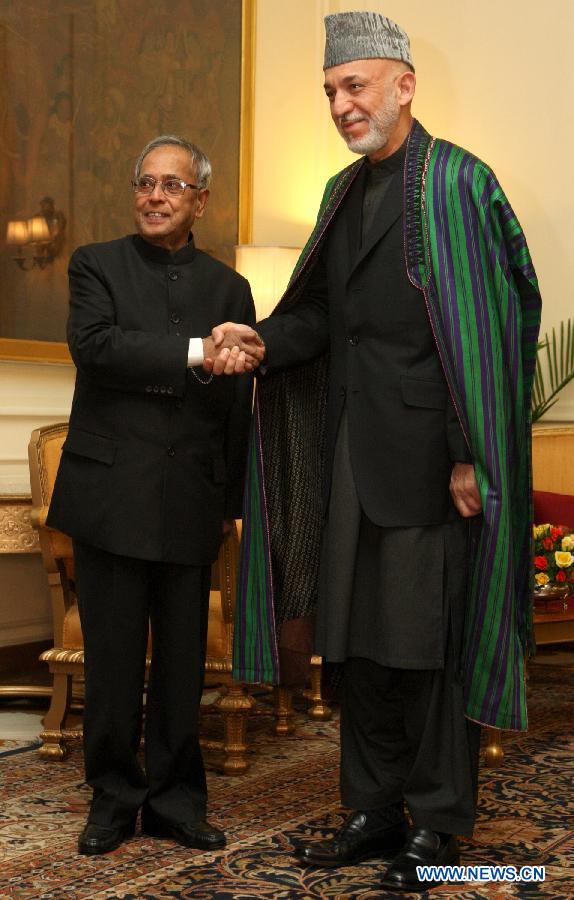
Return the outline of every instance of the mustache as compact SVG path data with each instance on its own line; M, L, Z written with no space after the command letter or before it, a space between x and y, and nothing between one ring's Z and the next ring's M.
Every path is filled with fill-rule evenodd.
M338 121L340 125L367 120L366 116L354 114L344 114L343 116L339 117Z

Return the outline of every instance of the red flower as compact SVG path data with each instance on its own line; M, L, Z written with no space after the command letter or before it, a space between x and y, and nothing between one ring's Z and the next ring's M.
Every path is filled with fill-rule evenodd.
M556 527L551 527L550 534L552 541L555 541L564 534L564 526L560 526Z
M546 569L548 564L545 556L534 556L534 564L537 569Z
M557 582L565 582L566 580L566 576L565 571L561 570L557 572L555 577Z
M553 541L551 537L548 536L544 538L542 542L546 550L552 550L554 549L554 545Z

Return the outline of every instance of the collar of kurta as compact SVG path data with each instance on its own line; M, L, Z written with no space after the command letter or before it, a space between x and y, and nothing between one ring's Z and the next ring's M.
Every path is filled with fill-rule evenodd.
M194 259L197 252L194 242L193 234L190 232L188 242L185 246L174 252L168 250L154 245L146 241L138 234L132 236L134 245L138 253L144 258L152 262L163 265L183 265L191 263Z
M406 153L408 138L406 138L402 145L390 155L374 163L367 158L365 160L365 164L368 174L374 178L387 176L403 170Z

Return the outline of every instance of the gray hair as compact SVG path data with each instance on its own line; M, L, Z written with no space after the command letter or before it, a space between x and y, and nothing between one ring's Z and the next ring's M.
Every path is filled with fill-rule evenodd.
M197 146L181 137L174 135L161 135L148 142L141 152L136 162L135 169L135 180L139 178L143 161L146 156L153 150L159 147L169 145L183 147L190 155L195 173L195 177L198 187L203 189L208 187L210 183L212 170L210 162L208 158Z

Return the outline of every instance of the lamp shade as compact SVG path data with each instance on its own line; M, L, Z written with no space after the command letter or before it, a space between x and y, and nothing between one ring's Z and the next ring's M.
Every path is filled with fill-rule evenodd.
M291 274L302 249L294 247L272 246L240 245L236 247L236 270L250 282L258 320L266 317L276 305L287 286Z
M51 238L47 220L42 216L36 216L28 220L28 233L30 242L49 242Z
M25 245L28 241L28 226L26 220L10 220L7 224L6 240L7 244L16 245Z

